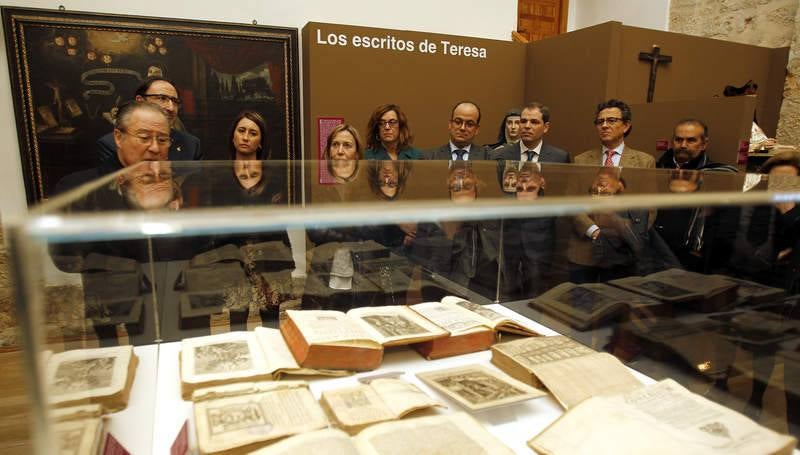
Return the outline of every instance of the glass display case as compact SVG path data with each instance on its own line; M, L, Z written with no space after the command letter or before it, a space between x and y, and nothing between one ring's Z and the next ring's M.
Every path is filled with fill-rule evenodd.
M165 406L182 406L177 383L163 384L165 377L177 377L181 339L278 326L286 310L347 310L368 306L410 305L455 296L535 321L543 334L561 333L597 351L609 352L649 380L672 378L688 389L739 412L780 433L800 435L800 316L797 294L800 258L800 178L786 166L776 166L771 174L623 168L501 161L423 161L279 162L229 162L143 162L53 198L8 225L8 259L15 282L15 318L0 328L2 355L14 355L25 368L34 431L31 436L36 453L48 453L65 438L60 418L47 410L93 401L80 393L83 388L111 387L118 381L135 384L99 399L107 416L105 431L132 453L161 453L179 435L186 416L164 425ZM103 360L81 358L81 351L109 348ZM140 423L134 435L125 427L133 421ZM194 447L191 423L185 441ZM387 350L387 357L412 354ZM553 419L536 423L541 430Z

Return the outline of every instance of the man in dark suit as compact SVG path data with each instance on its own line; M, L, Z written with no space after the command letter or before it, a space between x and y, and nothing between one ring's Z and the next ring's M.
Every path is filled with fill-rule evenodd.
M485 148L473 143L475 136L479 133L481 116L480 109L475 103L468 101L463 101L456 104L453 109L449 123L450 142L436 149L426 151L423 156L424 159L441 160L490 160L490 154Z
M148 79L139 86L135 93L135 102L142 102L147 101L159 105L166 113L170 123L170 133L171 143L168 155L168 161L178 161L203 160L203 155L198 138L186 132L175 129L179 108L181 103L174 85L166 79L155 77ZM100 167L108 168L114 171L122 168L121 164L117 159L116 143L112 132L100 138L97 142L97 156Z
M550 113L548 107L538 102L534 102L525 106L521 112L520 129L520 141L514 144L510 144L494 151L494 159L527 162L542 162L567 163L571 161L568 153L558 148L543 142L544 135L549 131L550 123Z

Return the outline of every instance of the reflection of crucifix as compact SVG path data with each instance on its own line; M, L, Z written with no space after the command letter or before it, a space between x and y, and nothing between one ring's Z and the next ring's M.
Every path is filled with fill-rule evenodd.
M639 56L639 60L650 62L650 72L648 89L647 102L652 104L654 93L657 69L660 63L668 63L672 61L672 57L667 55L660 55L660 46L653 44L652 53L640 52Z

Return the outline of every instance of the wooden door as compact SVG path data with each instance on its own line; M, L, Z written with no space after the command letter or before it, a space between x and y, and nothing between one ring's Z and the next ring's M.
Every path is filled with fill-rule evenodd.
M518 23L517 32L529 41L535 41L559 34L566 31L568 0L518 0Z

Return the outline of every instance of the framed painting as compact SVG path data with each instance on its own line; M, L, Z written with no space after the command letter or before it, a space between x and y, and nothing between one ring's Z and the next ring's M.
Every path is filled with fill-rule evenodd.
M20 150L28 203L32 204L48 197L59 179L68 174L96 166L99 161L96 140L112 131L116 107L134 98L135 89L149 77L158 76L171 81L177 90L181 105L173 128L181 129L199 137L205 160L230 160L229 147L231 124L237 113L245 109L257 110L265 118L271 160L285 160L288 200L294 200L295 178L291 161L300 157L299 138L298 32L291 28L20 8L2 7L2 13Z

